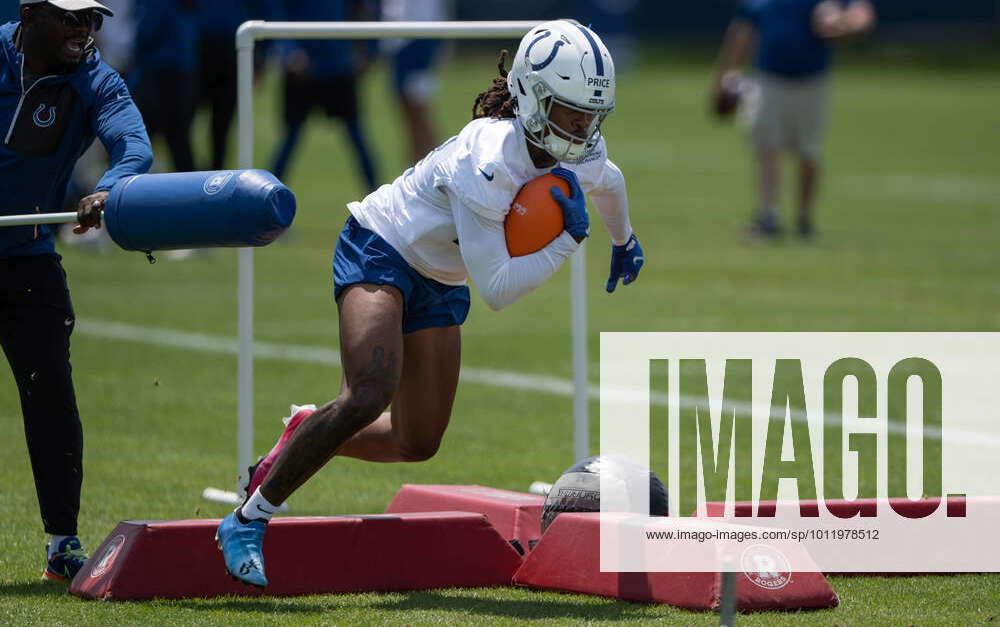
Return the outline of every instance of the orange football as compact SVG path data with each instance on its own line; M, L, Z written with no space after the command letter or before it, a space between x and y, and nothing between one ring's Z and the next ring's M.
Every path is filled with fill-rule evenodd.
M539 251L559 236L564 229L564 222L561 208L550 193L551 187L558 186L568 198L570 192L569 185L565 180L550 173L546 173L526 183L518 192L505 219L505 231L507 248L511 257L523 256Z

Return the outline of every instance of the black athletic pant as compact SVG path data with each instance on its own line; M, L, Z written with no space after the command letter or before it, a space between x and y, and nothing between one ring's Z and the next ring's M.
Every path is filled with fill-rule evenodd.
M161 133L166 141L173 162L173 171L178 172L196 171L193 155L190 133L195 111L197 92L197 76L177 70L155 69L144 71L141 76L135 98L146 125L147 131L151 138Z
M0 342L14 375L19 390L27 442L43 524L47 533L57 535L76 535L82 480L83 435L72 382L69 345L75 320L65 275L57 254L0 259Z
M237 59L232 35L225 36L204 36L200 43L200 102L208 104L211 108L212 161L209 170L220 170L224 168L229 130L235 113L237 98Z

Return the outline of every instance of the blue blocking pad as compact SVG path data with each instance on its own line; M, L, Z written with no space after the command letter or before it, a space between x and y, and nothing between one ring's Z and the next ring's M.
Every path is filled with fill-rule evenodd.
M272 242L292 224L296 209L295 195L271 173L261 170L230 170L220 171L138 175L125 179L111 190L103 217L109 236L123 249L144 252L175 249L264 246Z

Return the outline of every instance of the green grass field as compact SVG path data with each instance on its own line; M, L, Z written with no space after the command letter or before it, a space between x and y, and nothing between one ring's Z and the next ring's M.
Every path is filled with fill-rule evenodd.
M837 79L817 242L746 246L739 233L752 208L750 163L740 131L708 120L704 109L708 66L661 60L628 72L620 78L619 109L604 127L612 156L627 174L634 225L648 257L639 282L610 296L603 292L608 260L607 236L597 227L588 249L591 380L597 383L598 331L994 331L1000 329L1000 125L1000 79L996 73L898 68L840 68ZM199 499L204 486L231 487L235 471L236 359L223 341L236 339L236 253L228 251L150 266L139 253L94 254L62 247L79 322L72 347L75 381L86 434L85 477L80 535L92 550L119 520L221 517L228 509ZM45 539L38 516L13 379L5 375L0 383L0 624L506 624L524 621L571 625L620 621L714 624L718 617L671 608L512 588L268 599L223 599L121 604L82 601L39 582ZM442 451L430 462L413 465L376 465L337 459L292 498L295 515L380 512L402 483L475 483L523 491L535 479L553 480L573 462L569 397L469 383L461 385ZM359 197L361 189L340 129L316 118L288 181L300 199L296 226L284 240L256 255L256 338L273 344L336 348L337 328L329 275L331 252L346 214L345 203ZM830 578L842 604L831 611L741 615L740 624L979 624L1000 617L1000 575ZM464 331L464 366L570 378L568 268L548 284L504 312L494 313L476 300ZM324 402L337 394L338 369L277 357L256 361L256 452L269 448L291 403ZM478 57L447 66L438 111L442 133L456 132L467 119L474 95L487 86L495 71L492 58ZM404 168L397 118L380 73L366 85L369 127L381 158L381 179L387 181ZM268 81L258 98L257 165L266 166L276 135L274 82ZM198 335L185 346L108 337L108 322L162 330Z

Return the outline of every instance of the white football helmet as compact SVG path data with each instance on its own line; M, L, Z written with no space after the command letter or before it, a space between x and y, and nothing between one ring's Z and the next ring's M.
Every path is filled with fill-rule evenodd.
M593 31L573 20L563 19L543 23L532 29L521 41L507 77L509 92L515 100L515 111L524 128L528 141L544 150L558 161L578 164L598 141L602 120L615 109L615 72L611 55L602 41ZM552 122L549 117L553 103L594 116L585 136L575 135Z

